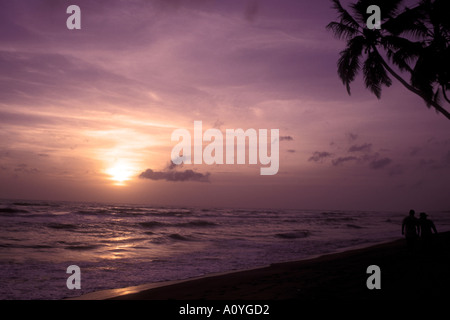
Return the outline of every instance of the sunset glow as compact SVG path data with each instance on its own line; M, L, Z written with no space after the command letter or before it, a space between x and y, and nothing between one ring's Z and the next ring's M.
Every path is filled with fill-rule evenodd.
M113 183L116 185L121 186L125 186L127 181L129 181L135 174L135 170L134 170L128 165L123 163L119 163L113 167L107 169L106 172L111 178L110 179L115 182Z
M79 0L76 4L81 8L81 29L67 30L66 2L43 2L35 7L23 1L8 1L1 4L0 30L6 30L0 41L0 65L2 69L0 109L0 195L5 198L25 198L136 202L195 205L307 208L402 209L413 205L440 208L448 202L446 188L450 174L450 129L447 121L425 106L421 99L411 94L397 82L384 90L380 101L356 78L350 97L337 74L336 62L345 45L324 27L337 17L329 0L312 4L308 1L136 1L135 6L123 1L95 1ZM177 143L170 138L175 129L192 130L194 121L202 121L204 130L249 129L279 129L279 167L271 176L260 176L260 165L225 165L187 164L171 167L171 151Z

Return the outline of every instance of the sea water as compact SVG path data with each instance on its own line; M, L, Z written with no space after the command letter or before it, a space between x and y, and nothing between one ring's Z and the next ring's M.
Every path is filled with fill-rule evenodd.
M215 273L259 267L273 263L303 259L313 256L401 238L401 222L408 212L388 212L250 209L174 207L156 207L146 205L3 200L0 203L0 299L60 299L77 296L96 291L170 280L180 280ZM81 289L68 290L66 283L68 277L67 268L72 265L80 266L81 275ZM450 212L427 212L440 231L450 231Z

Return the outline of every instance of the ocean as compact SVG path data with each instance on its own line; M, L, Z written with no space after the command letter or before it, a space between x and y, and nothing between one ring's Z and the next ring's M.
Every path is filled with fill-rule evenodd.
M278 262L291 261L401 238L401 222L408 212L328 211L320 210L286 210L176 207L157 207L145 205L35 201L0 200L0 299L61 299L78 296L96 291L170 280L180 280L215 273L259 267ZM439 231L450 231L450 211L444 212L427 212ZM81 273L81 289L67 289L66 282L70 275L66 271L71 264L79 266Z

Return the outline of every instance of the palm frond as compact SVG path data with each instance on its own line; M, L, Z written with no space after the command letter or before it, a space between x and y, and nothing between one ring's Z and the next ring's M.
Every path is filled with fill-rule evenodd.
M333 8L339 13L340 22L351 27L355 29L359 29L360 28L360 24L352 17L348 11L344 9L339 0L332 0L333 4Z
M442 25L443 28L445 33L450 34L450 20L448 17L448 15L450 11L450 1L446 0L435 0L434 3L434 15L437 22Z
M422 50L423 46L422 42L414 42L402 37L386 35L380 41L381 45L387 50L387 56L393 63L399 67L401 71L405 71L412 72L411 64L418 58Z
M383 66L381 61L381 57L374 51L370 51L364 64L363 68L363 72L365 84L367 88L375 94L378 99L382 98L381 97L382 86L384 85L388 87L392 85L392 82Z
M433 84L437 81L437 75L439 71L440 66L438 61L434 57L434 49L427 47L422 52L422 53L418 59L411 75L411 84L416 88L420 90L428 100L433 100L434 96Z
M357 29L353 28L352 26L348 25L338 22L330 22L326 27L326 29L331 30L338 39L350 39L350 38L355 36L361 32Z
M402 12L394 17L389 17L391 18L385 20L382 25L382 29L388 31L391 35L410 34L416 37L425 36L428 34L428 28L421 21L424 19L425 15L422 8L419 5L411 9L407 8Z
M350 39L347 44L347 48L340 53L340 57L337 64L338 66L338 74L343 83L346 87L347 91L349 95L351 94L350 83L353 82L361 67L360 60L365 44L365 40L363 36L357 36L357 37Z

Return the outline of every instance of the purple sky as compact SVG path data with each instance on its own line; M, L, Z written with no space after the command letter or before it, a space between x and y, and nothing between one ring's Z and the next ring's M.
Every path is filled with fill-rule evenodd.
M423 102L396 82L391 88L384 89L380 101L366 89L359 77L352 86L352 95L348 96L336 72L336 62L345 43L334 38L324 27L337 17L329 1L209 0L131 0L74 0L2 1L0 5L0 198L133 202L168 205L231 206L312 209L415 210L449 209L450 153L450 122L426 107ZM185 128L192 131L194 120L202 121L204 129L280 129L280 168L277 175L260 176L260 165L187 165L173 170L170 166L170 153L175 144L170 138L174 129ZM183 176L209 178L172 181L137 178L148 169L165 173L176 169ZM68 30L66 9L71 3L81 7L81 30Z

